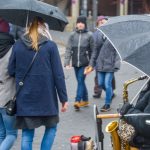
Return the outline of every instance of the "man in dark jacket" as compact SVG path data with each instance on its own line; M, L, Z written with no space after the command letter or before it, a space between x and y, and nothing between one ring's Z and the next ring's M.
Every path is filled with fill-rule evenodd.
M101 29L98 29L95 33L95 48L92 54L89 65L85 70L85 74L86 74L90 73L93 69L95 66L95 68L98 73L98 83L101 88L105 89L106 94L104 106L100 109L100 111L105 112L110 110L110 106L113 94L112 84L112 80L114 76L114 72L116 72L120 67L120 60L118 55L115 49L107 38L99 31ZM107 22L105 19L105 23Z
M150 120L150 81L149 81L145 90L141 91L141 92L137 101L137 105L136 103L135 107L131 104L127 103L121 108L120 113L127 122L128 123L135 127L136 134L133 139L132 144L137 145L135 146L141 147L143 145L149 145L149 149L150 147L150 124L148 123ZM131 116L123 116L126 114L138 114ZM139 114L141 115L137 115Z
M96 71L95 70L96 74L94 80L94 84L95 82L94 87L94 92L93 97L96 98L100 98L102 93L102 89L103 91L102 87L99 87L98 82L98 72ZM98 16L97 21L96 19L96 24L97 28L98 28L104 24L105 24L106 20L108 20L108 17L104 16ZM115 89L115 76L114 76L112 82L112 86L114 92ZM97 37L97 31L96 33L97 29L93 34L95 41ZM115 96L113 91L113 95L112 98Z
M78 84L76 96L75 100L74 107L77 108L81 107L86 106L89 104L88 99L88 94L85 82L86 75L84 75L84 70L87 65L88 67L90 56L91 58L91 53L94 48L94 40L92 34L92 33L87 30L86 17L82 16L79 16L77 19L75 31L72 32L69 38L65 54L65 62L64 66L67 68L70 68L70 61L72 57L72 65L74 68L75 73Z

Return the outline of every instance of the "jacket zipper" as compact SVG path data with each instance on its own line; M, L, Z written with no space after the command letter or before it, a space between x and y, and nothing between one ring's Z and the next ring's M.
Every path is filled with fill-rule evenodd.
M78 44L78 53L77 58L78 56L77 60L78 58L77 62L77 66L79 67L80 63L80 50L81 38L81 30L80 32Z

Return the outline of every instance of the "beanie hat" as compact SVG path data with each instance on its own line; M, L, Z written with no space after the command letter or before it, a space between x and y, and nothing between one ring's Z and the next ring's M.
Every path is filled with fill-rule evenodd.
M8 33L10 31L10 27L8 22L3 19L0 19L0 32L3 32Z
M96 22L97 23L102 20L104 19L107 20L109 19L105 16L98 16Z
M76 23L81 23L85 24L85 27L87 25L86 21L86 17L84 16L79 16L77 19Z

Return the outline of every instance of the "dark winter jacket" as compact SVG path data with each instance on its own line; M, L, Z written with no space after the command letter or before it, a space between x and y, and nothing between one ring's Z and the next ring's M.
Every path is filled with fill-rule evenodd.
M61 102L66 102L67 100L66 87L64 79L64 75L62 67L60 58L57 47L55 43L41 36L39 42L39 44L40 48L36 58L33 65L24 82L24 84L16 98L17 106L17 116L48 116L57 115L58 113L58 107L57 92L59 98ZM9 65L8 70L9 68L9 74L14 77L15 75L17 88L18 88L18 84L20 80L21 81L23 76L35 53L35 52L31 47L31 42L27 35L25 37L17 41L14 46Z
M137 116L134 115L134 116L125 117L126 122L132 125L133 126L134 126L136 133L132 141L131 140L131 144L133 144L139 147L141 147L141 146L146 144L150 145L150 124L149 126L146 122L146 120L150 120L150 115L144 115L144 113L149 114L150 114L150 90L146 91L143 91L141 92L138 100L136 105L128 110L127 114L137 114ZM141 115L138 116L139 112Z
M116 51L112 45L106 37L98 30L94 33L95 47L95 48L93 52L92 51L91 61L90 59L90 64L93 68L94 67L96 66L96 70L102 72L113 72L117 71L120 67L120 60L118 55Z
M137 116L139 115L135 116L125 117L127 122L135 127L137 134L141 136L146 138L150 138L150 125L148 125L146 124L146 120L150 120L150 115L147 116L143 114L146 113L150 114L150 90L146 92L142 98L138 100L137 105L136 103L135 107L129 109L127 113L128 114L137 114L141 113L144 115Z
M86 30L77 30L71 33L70 38L69 38L65 54L65 57L64 66L70 65L70 61L72 57L72 66L76 67L87 66L89 64L89 60L91 56L91 53L94 48L94 40L91 32L90 32L85 29Z

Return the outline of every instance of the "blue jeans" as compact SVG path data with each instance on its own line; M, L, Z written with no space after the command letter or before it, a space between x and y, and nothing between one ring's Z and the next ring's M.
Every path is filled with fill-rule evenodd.
M87 101L88 101L88 94L87 89L85 83L85 81L86 75L84 75L84 71L85 67L74 67L76 79L77 79L77 86L76 99L74 100L78 101L82 101L80 100Z
M114 74L113 72L98 72L98 83L101 88L105 89L106 94L105 99L105 104L110 104L111 102L112 97L113 93L112 85L112 81Z
M45 128L45 132L43 137L40 150L51 150L54 140L56 133L56 128L57 130L56 126L49 128ZM21 146L21 150L32 150L32 144L34 136L35 129L23 129L22 132L22 139Z
M5 110L4 108L0 108L0 150L10 150L14 143L17 137L17 130L12 127L14 127L15 117L13 116L9 116L7 115Z

